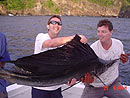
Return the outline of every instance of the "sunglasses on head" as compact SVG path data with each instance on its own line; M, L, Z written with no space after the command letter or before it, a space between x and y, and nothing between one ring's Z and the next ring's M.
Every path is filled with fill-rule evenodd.
M52 25L57 24L61 26L62 26L62 22L52 21L50 21L49 24L54 24Z

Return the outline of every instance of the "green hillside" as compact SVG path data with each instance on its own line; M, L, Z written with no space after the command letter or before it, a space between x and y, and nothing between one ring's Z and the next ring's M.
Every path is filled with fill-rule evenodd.
M130 17L129 13L130 11L130 0L4 0L6 1L2 0L4 1L0 1L0 14L3 15L7 15L10 13L14 15L51 15L55 14L64 15L84 16L113 16L118 17L116 16L126 17Z

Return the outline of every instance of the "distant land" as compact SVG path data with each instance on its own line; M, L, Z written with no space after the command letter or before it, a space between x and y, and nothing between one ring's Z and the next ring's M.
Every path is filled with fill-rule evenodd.
M0 0L0 15L10 15L14 16L16 15L20 16L27 15L54 15L54 14L66 16L96 16L113 17L121 17L130 18L130 0Z

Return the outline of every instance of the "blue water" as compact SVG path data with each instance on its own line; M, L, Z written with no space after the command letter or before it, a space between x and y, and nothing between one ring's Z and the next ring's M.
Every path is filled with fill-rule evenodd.
M34 44L35 39L36 35L40 32L42 32L46 33L47 31L46 25L48 20L50 16L12 16L14 17L8 16L0 16L0 32L2 32L6 35L7 39L9 52L12 60L16 60L18 58L29 55L33 54ZM86 36L88 40L89 45L98 39L96 33L96 26L99 20L106 18L113 22L114 28L114 30L113 37L119 39L123 42L124 46L124 49L126 53L130 53L130 18L119 18L101 17L85 17L67 16L62 16L63 24L62 29L59 35L60 36L67 36L77 34L82 34ZM122 79L124 84L130 85L130 63L124 64L121 63L120 66L120 75Z

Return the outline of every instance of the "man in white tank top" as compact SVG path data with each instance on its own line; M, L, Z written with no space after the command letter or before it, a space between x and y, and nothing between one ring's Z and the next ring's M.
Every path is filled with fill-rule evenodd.
M34 55L35 54L39 54L37 53L43 52L48 50L53 49L59 46L63 45L69 41L71 41L71 38L72 40L74 36L64 37L58 37L58 35L62 27L62 23L61 18L60 16L55 15L51 17L48 21L47 27L48 31L49 32L45 34L43 33L39 33L36 38L35 43ZM33 87L32 90L32 98L62 98L61 90L61 86L63 85L55 85L57 86L45 87ZM86 43L86 38L82 35L80 35L81 39L82 44L83 43ZM72 80L70 83L68 80L68 85L71 85L75 83L76 81L76 79L72 79Z
M119 72L118 68L119 64L119 61L114 64L106 71L99 76L100 79L105 83L106 87L104 87L104 85L99 79L95 79L94 81L91 80L92 83L87 84L88 82L87 80L85 84L85 88L84 90L81 98L102 98L103 96L107 96L109 98L130 98L130 95L127 90L123 88L119 81ZM97 34L99 38L99 40L98 40L91 45L91 47L94 51L98 57L104 60L113 60L119 58L124 63L128 61L128 55L126 54L124 54L123 45L121 41L117 39L113 38L112 37L113 30L113 26L111 22L109 20L105 19L100 21L99 22L97 26ZM89 77L86 77L86 81L87 79ZM119 88L120 86L120 90Z

